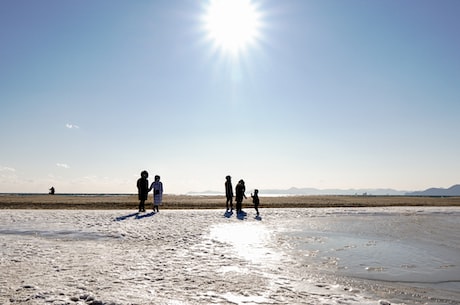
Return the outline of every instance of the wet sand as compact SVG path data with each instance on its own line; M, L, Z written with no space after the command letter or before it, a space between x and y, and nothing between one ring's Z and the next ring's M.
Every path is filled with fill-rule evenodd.
M92 305L165 304L169 305L198 304L266 304L365 305L460 305L460 295L455 290L448 293L441 288L419 288L407 282L403 283L371 280L341 275L340 256L359 248L363 255L385 241L393 226L380 226L375 230L383 237L365 236L363 246L358 239L344 241L349 246L338 245L323 255L321 248L324 243L334 239L336 222L346 218L357 218L352 227L358 232L366 231L373 226L373 219L394 215L404 223L415 223L416 232L430 229L430 221L420 222L421 218L458 213L458 207L362 208L266 209L258 219L252 210L243 218L217 210L165 210L158 213L134 213L130 210L0 210L0 304L69 304ZM458 250L458 238L444 235L440 239L454 242ZM307 229L307 235L297 235L299 226ZM402 231L412 236L413 229L402 227ZM455 233L459 223L455 221L452 225ZM385 271L368 271L378 275ZM363 259L363 269L368 262ZM316 260L311 253L317 253Z
M423 197L401 196L297 196L265 197L260 194L260 208L313 208L336 207L379 207L402 206L460 206L460 197ZM128 209L137 209L138 205L137 195L130 194L124 195L106 195L102 194L92 195L72 195L24 194L0 194L0 209L93 209L97 210ZM198 196L176 195L164 195L162 209L225 209L225 196ZM243 208L253 207L249 196L243 203ZM152 198L150 195L146 204L147 209L152 205Z
M460 304L459 292L454 288L447 293L443 288L423 287L395 281L368 279L369 276L397 276L385 261L378 265L367 262L368 252L404 236L425 236L427 232L437 232L424 217L435 217L446 214L453 219L451 232L458 232L458 218L451 216L452 211L457 214L460 197L348 196L307 196L261 197L261 217L256 217L249 197L243 204L248 216L241 217L225 213L225 198L221 196L188 196L166 195L159 214L151 213L151 195L145 206L150 209L145 213L137 213L138 201L136 195L64 195L0 194L0 304L115 304L277 304L420 305ZM348 253L355 256L357 250L364 257L357 268L366 270L366 278L345 274L357 264L350 264L349 269L343 269ZM358 234L350 234L353 240L344 240L342 229L334 227L338 220L355 219L352 223ZM458 236L444 233L434 239L458 249ZM421 269L423 259L413 264L401 264L415 270ZM407 257L395 244L389 247L395 251L395 257ZM361 232L369 232L370 227L383 236L362 236ZM401 224L388 224L388 213L395 216ZM329 250L336 236L339 241L348 243L333 246L336 251ZM440 269L448 271L459 265L443 264ZM394 233L398 238L387 238L397 227L403 231ZM414 223L415 229L406 226Z

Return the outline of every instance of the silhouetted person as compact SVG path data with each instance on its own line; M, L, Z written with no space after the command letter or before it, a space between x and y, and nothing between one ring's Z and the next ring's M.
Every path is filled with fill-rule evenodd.
M253 202L255 210L256 210L257 216L259 216L259 212L258 208L259 204L260 200L259 202L258 191L259 193L258 189L255 189L254 192L254 196L251 192L251 195Z
M228 212L229 210L230 207L230 211L233 211L233 188L230 176L226 176L225 188L226 198L226 208Z
M52 186L49 190L49 194L54 195L55 193L55 188Z
M241 179L236 186L235 190L236 206L237 213L241 213L242 211L242 204L243 198L247 198L245 194L245 184L244 180Z
M149 187L148 176L148 172L144 170L144 171L141 172L141 177L137 181L138 194L139 204L139 212L145 212L145 201L146 201L148 197Z
M159 205L163 204L162 203L163 185L161 181L160 180L160 176L156 174L154 182L151 185L149 189L149 191L153 189L153 209L154 213L156 209L157 212L159 212Z

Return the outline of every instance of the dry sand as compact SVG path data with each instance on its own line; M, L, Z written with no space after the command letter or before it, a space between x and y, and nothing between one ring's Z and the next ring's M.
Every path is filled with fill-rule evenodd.
M260 208L300 208L331 207L378 207L401 206L460 206L460 197L420 197L398 196L298 196L266 197L260 196L261 203ZM137 209L138 205L137 195L128 194L124 195L58 195L5 194L0 194L0 209ZM225 208L225 198L222 196L197 196L175 195L165 195L163 199L163 204L162 209L221 209ZM243 202L243 208L247 208L252 207L251 199L249 198ZM145 207L150 207L152 198L150 195Z

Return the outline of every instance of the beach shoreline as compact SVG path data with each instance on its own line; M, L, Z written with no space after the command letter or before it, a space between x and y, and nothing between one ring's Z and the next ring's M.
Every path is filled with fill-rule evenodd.
M379 207L402 206L460 206L460 197L424 197L402 196L374 196L325 195L321 196L290 196L268 197L260 196L260 208L315 208L338 207ZM61 209L76 210L80 209L101 210L109 210L138 209L138 196L134 194L58 194L54 195L42 194L0 194L0 209ZM225 209L225 197L217 195L171 195L165 194L161 209ZM252 200L249 198L243 201L243 208L252 208ZM145 206L150 209L152 204L152 198L150 195Z

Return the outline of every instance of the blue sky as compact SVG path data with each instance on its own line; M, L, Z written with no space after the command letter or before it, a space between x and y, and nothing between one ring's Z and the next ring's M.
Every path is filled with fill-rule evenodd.
M226 50L211 39L204 20L211 2L186 0L140 1L101 0L97 1L5 0L0 3L0 192L46 192L53 184L59 193L136 193L135 182L143 169L161 176L167 193L181 194L191 191L222 190L226 175L231 175L234 181L245 179L248 190L297 187L334 188L392 188L400 190L420 190L430 187L447 187L460 182L460 38L460 2L456 0L351 1L255 0L251 2L258 15L258 36L235 53Z

